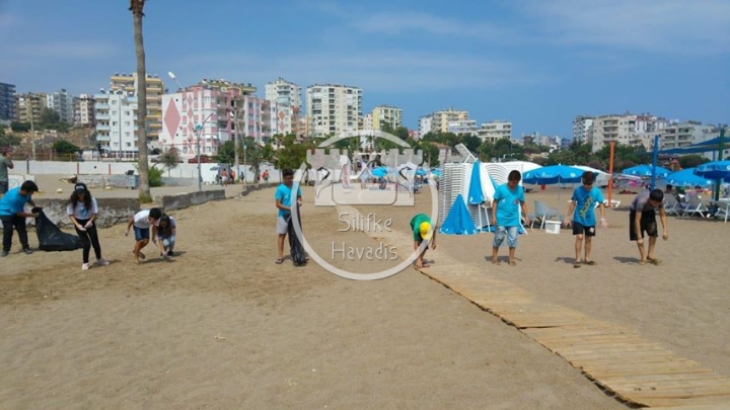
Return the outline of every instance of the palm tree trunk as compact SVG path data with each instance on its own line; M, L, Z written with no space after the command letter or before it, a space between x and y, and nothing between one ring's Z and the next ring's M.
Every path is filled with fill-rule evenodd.
M134 36L137 64L137 103L138 129L137 133L138 137L137 145L138 151L138 167L140 179L139 188L139 197L141 202L152 202L150 191L147 146L147 112L146 89L146 66L144 45L143 38L143 12L145 0L130 0L134 26Z

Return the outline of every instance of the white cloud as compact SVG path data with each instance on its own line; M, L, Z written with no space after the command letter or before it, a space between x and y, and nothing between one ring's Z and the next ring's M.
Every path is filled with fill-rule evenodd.
M36 43L21 44L13 47L11 53L20 57L66 58L71 59L91 59L102 58L115 55L120 51L114 44L89 41L81 42L58 42Z

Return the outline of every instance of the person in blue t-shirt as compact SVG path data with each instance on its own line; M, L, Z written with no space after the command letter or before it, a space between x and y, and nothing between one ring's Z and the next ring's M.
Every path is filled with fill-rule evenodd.
M284 262L284 244L288 229L288 223L291 216L292 196L292 188L294 176L294 171L288 169L283 171L283 182L277 188L275 194L276 206L278 210L277 226L278 242L278 257L275 263L280 264ZM302 198L301 187L298 188L296 204L302 206Z
M515 267L515 252L517 245L518 229L521 225L520 221L521 217L520 210L523 213L527 224L529 224L528 210L525 204L525 199L523 187L518 184L521 180L521 175L519 171L513 170L508 174L508 182L499 186L494 195L494 202L492 208L492 219L495 229L495 233L492 250L492 263L496 265L500 264L498 257L498 250L504 241L506 235L509 248L509 264Z
M595 265L596 263L591 259L592 239L596 234L596 221L594 209L597 203L600 207L601 217L601 226L605 228L607 227L605 216L604 198L601 192L598 188L593 186L595 179L593 172L587 171L582 175L582 186L576 188L573 193L572 198L564 225L570 224L572 219L573 235L576 236L575 247L576 256L574 264L574 268L581 268L581 248L585 240L585 257L583 262L587 265Z
M0 220L2 221L3 233L3 248L0 256L4 257L8 255L11 248L13 231L17 230L22 247L23 253L29 254L33 253L29 246L26 228L26 217L38 218L38 214L25 212L25 205L29 204L35 208L39 208L32 199L32 194L39 191L37 185L32 181L25 181L21 186L9 190L0 200Z

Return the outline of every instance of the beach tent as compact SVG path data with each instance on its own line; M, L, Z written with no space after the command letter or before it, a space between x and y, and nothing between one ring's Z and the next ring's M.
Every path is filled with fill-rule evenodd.
M491 163L485 164L488 173L494 181L495 186L497 186L506 183L508 178L509 173L513 170L517 170L523 175L527 172L532 171L541 167L538 165L530 162L520 161L509 161L511 162L497 163Z
M593 172L596 177L596 185L600 186L604 186L608 185L609 181L611 175L605 172L591 167L579 165L575 165L572 167L580 169L584 171L588 171Z
M522 173L528 172L542 167L535 163L524 161L509 161L502 164L508 167L516 169Z
M453 205L449 211L448 215L440 228L439 232L448 235L475 235L478 231L467 208L461 193L456 198Z

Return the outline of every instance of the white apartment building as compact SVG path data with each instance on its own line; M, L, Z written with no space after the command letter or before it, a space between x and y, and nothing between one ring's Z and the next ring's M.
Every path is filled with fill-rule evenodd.
M65 89L56 92L50 93L46 95L46 106L58 113L60 117L60 121L70 125L74 124L74 97L68 93Z
M357 131L359 119L362 115L362 90L356 87L331 84L316 84L307 88L307 106L310 136L321 136L338 135L344 132Z
M370 131L374 130L373 115L374 114L370 113L362 117L362 122L361 129L363 130Z
M681 123L675 123L668 126L663 129L660 135L660 147L662 150L666 149L681 148L713 139L719 136L720 131L718 127L711 125L703 125L697 121L688 121ZM725 145L728 149L724 151L724 157L728 157L730 153L730 142ZM710 159L713 159L714 152L708 152L700 154Z
M499 139L511 139L512 133L512 124L513 123L501 120L494 120L494 121L483 123L477 132L477 136L484 142L496 143Z
M611 141L625 145L642 146L647 150L653 149L653 136L661 132L670 123L667 119L647 114L636 115L632 114L625 114L623 115L606 115L595 117L593 121L593 129L588 143L591 144L593 152L599 151Z
M265 99L276 103L277 111L276 125L273 129L273 133L286 134L293 133L297 134L299 129L298 125L301 114L301 87L280 77L275 81L266 84L265 89Z
M402 109L386 105L379 105L374 108L372 112L372 126L374 130L382 130L383 124L388 124L393 130L401 126L402 126Z
M578 141L584 143L588 142L591 138L594 117L580 115L575 117L573 121L572 132L572 136L574 141Z
M137 133L137 98L131 93L120 91L102 91L94 96L94 116L96 120L96 135L97 143L101 144L102 149L107 150L112 153L115 158L136 158L138 150L137 145L138 138Z
M83 126L93 126L95 122L94 117L94 100L93 95L87 94L80 94L78 98L76 98L74 105L74 123Z
M418 130L419 138L421 138L425 135L430 132L432 132L433 126L433 115L426 115L428 116L424 116L419 119L419 128Z
M453 133L459 135L466 135L477 136L478 132L476 122L476 120L470 119L461 119L457 120L446 122L446 132Z
M147 135L150 145L158 148L160 147L159 138L162 126L162 108L161 104L162 96L165 91L163 80L157 75L147 73L146 85L147 121L146 127ZM128 74L120 73L116 73L110 77L110 90L115 91L121 91L136 96L138 83L137 72Z

